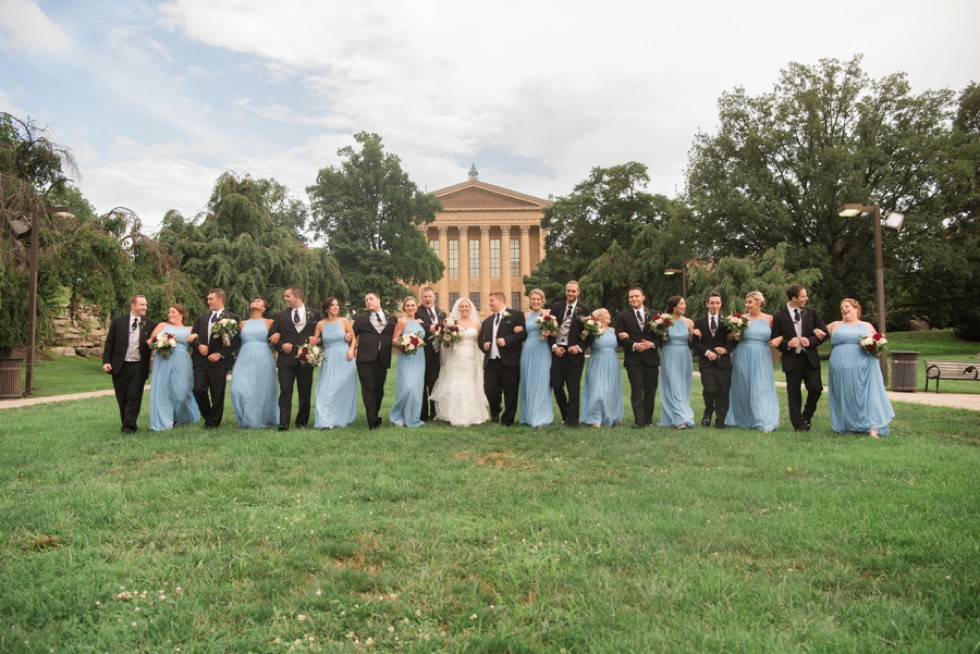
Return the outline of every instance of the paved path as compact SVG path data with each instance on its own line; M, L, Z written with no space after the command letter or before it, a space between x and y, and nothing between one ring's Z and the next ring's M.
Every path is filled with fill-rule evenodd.
M923 392L905 393L888 391L888 397L893 402L912 403L980 411L980 394L967 394ZM110 396L114 396L114 391L109 390L67 395L8 400L0 400L0 410L33 406L42 404ZM777 386L785 387L785 382L776 382Z

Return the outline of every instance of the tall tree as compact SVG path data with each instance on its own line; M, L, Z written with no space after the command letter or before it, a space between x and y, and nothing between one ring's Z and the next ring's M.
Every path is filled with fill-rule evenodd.
M952 93L946 89L913 94L904 74L898 73L875 80L862 71L860 55L847 62L824 58L816 67L793 63L783 70L773 91L752 98L741 87L723 95L719 101L720 128L716 134L698 133L691 151L686 193L698 228L700 250L703 254L744 256L787 242L789 269L818 268L825 272L813 294L826 313L844 295L874 298L874 255L871 220L839 218L837 209L845 202L873 204L907 213L905 232L897 238L885 238L887 297L895 299L902 270L909 267L922 239L934 236L943 218L938 182L942 176L952 110Z
M385 151L381 137L376 134L361 132L354 137L360 147L347 146L337 151L344 160L339 167L329 166L320 170L315 184L307 188L314 217L311 224L317 235L325 237L331 252L341 266L352 297L355 302L369 292L378 293L387 307L392 307L408 292L405 285L440 280L445 266L432 251L419 227L433 221L442 205L434 195L421 192L402 169L399 157Z

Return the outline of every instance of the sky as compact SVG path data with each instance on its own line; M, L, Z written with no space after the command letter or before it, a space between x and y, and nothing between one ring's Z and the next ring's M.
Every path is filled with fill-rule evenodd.
M217 177L226 171L279 180L302 201L320 169L341 163L338 153L360 131L376 132L419 188L431 191L463 182L474 163L482 181L543 198L566 195L596 167L639 161L650 169L649 191L673 197L683 191L689 151L697 132L715 133L719 96L740 86L753 96L771 91L789 62L816 65L822 57L846 60L862 53L864 70L875 79L904 71L915 93L945 87L958 92L980 77L980 3L975 0L832 0L796 2L760 0L606 1L497 0L479 5L447 0L197 0L0 0L0 110L45 126L57 143L72 148L79 168L78 187L100 213L121 205L138 213L147 232L155 233L166 211L176 209L189 219L204 209Z

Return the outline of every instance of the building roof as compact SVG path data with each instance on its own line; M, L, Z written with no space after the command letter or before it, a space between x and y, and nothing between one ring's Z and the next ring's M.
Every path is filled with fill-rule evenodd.
M551 201L473 179L438 190L433 193L443 203L443 212L466 211L516 211L541 210L552 205Z

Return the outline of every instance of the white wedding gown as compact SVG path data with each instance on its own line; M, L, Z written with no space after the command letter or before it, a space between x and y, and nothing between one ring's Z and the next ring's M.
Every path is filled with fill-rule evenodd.
M462 340L450 348L443 347L441 372L429 398L436 403L437 418L447 421L454 426L465 426L483 423L489 421L489 406L483 387L483 356L478 347L478 331L473 328L468 328L463 331Z

